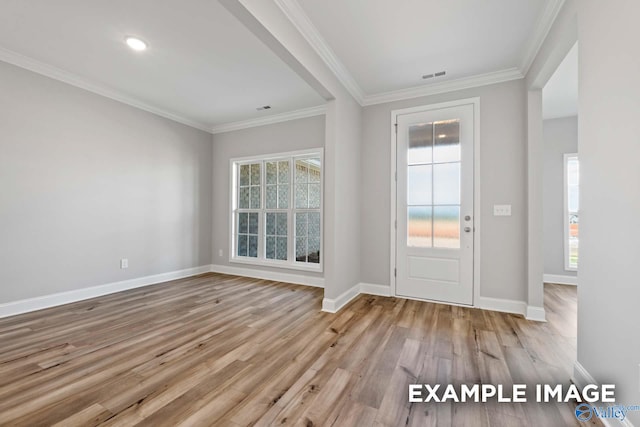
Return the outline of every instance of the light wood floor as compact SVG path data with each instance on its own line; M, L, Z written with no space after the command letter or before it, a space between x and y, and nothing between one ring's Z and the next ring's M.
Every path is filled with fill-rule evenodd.
M391 298L361 295L338 314L320 313L322 289L215 274L204 275L0 320L0 425L48 425L205 425L228 426L260 425L351 426L578 426L571 404L457 404L408 404L409 383L568 383L576 350L576 288L548 284L546 290L549 323L533 323L514 315Z

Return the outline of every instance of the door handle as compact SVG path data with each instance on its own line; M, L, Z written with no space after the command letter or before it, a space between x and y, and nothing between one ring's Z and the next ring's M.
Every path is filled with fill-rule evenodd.
M471 227L467 227L469 226L465 227L464 226L464 230L465 232L469 232L471 231Z

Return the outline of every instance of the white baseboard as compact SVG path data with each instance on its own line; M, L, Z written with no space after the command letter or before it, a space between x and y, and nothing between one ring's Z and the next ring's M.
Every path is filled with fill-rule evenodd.
M358 283L351 288L341 294L341 295L334 299L324 298L322 304L322 311L332 313L336 313L346 305L352 300L360 294L360 284Z
M363 294L382 296L388 297L391 296L391 291L390 286L386 285L373 284L369 283L359 283L360 288L359 292Z
M234 275L267 280L297 284L324 288L324 278L321 277L307 276L303 274L297 274L256 269L212 264L210 272Z
M525 318L529 320L541 322L546 322L546 313L544 307L536 306L532 306L528 305L526 308Z
M391 296L390 291L390 287L384 285L365 283L358 283L335 299L323 298L322 311L333 313L337 313L341 309L360 294L365 294L383 296L387 297Z
M562 275L544 274L543 277L543 281L546 283L551 283L567 285L578 285L578 278L575 276Z
M57 306L97 297L122 291L164 282L188 277L209 272L212 270L210 265L203 266L163 273L96 286L52 294L1 304L0 305L0 318Z
M596 384L595 380L589 373L581 364L580 362L576 361L574 363L573 377L572 380L579 388L583 388L585 386L589 384Z
M480 297L476 303L475 307L488 310L518 314L523 316L529 320L541 322L546 322L546 314L543 307L529 306L523 301L511 300L486 297ZM335 299L329 299L325 298L323 301L323 311L334 313L338 311L351 300L359 294L368 294L388 297L391 296L391 286L367 283L359 283Z
M542 322L546 322L546 318L545 311L543 307L528 306L525 301L512 300L487 297L479 297L475 307L479 308L489 310L516 314L520 314L529 320Z
M580 362L576 361L574 364L574 370L572 381L580 388L582 388L589 384L599 384L595 379L584 367ZM622 421L612 418L597 418L607 427L634 427L633 423L627 417Z
M523 301L512 300L488 297L484 297L480 296L476 303L476 307L482 309L503 312L523 315L526 315L526 303Z
M319 287L323 287L325 279L295 274L283 273L277 273L266 271L216 265L205 265L203 266L163 273L90 287L0 304L0 318L16 315L97 297L122 291L169 281L193 276L209 272L214 272L258 278Z

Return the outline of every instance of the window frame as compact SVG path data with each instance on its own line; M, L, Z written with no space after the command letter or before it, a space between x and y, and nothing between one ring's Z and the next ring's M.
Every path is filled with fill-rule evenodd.
M252 156L239 157L230 159L229 213L229 234L228 238L229 262L250 265L316 272L323 272L324 250L324 149L320 147L310 149ZM241 211L258 212L258 258L238 256L236 252L236 222L235 218L238 212L238 176L240 165L256 163L261 163L260 200L260 209L242 209ZM297 262L295 258L295 212L309 212L319 210L320 218L320 263ZM295 161L300 158L320 158L320 209L310 208L295 209ZM288 209L266 209L266 162L279 161L290 161L289 198ZM266 259L266 213L288 212L287 221L288 226L287 235L287 260Z
M578 153L565 153L563 156L563 173L564 177L563 182L563 212L564 216L563 220L564 236L563 244L564 250L564 267L565 271L569 271L578 272L578 266L572 266L570 260L570 253L571 249L570 244L570 224L569 219L570 215L577 215L579 220L580 217L579 208L577 212L569 211L569 189L568 164L570 160L575 160L579 161ZM578 180L578 190L580 184Z

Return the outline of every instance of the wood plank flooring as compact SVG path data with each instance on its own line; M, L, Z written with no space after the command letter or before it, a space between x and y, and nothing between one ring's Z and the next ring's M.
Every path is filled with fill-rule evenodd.
M576 348L575 288L549 284L546 288L549 323L529 322L519 316L401 299L361 295L336 315L320 312L322 289L216 274L207 274L0 320L0 425L23 426L55 425L60 426L200 425L231 426L259 425L356 426L578 426L571 404L408 404L408 383L569 383Z

